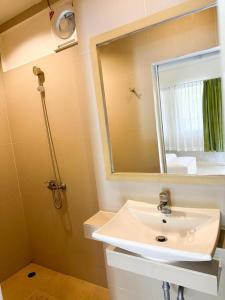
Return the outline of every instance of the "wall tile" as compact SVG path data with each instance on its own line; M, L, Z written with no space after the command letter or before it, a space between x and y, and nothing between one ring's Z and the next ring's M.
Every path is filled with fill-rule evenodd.
M6 108L6 101L4 88L3 83L3 79L1 67L0 68L0 145L8 144L11 143L10 134L9 128L8 119Z
M33 63L27 67L21 67L23 70L23 76L21 76L17 69L12 70L9 78L8 73L4 73L4 84L7 100L7 105L9 116L10 125L12 133L13 142L19 142L36 140L41 141L46 140L45 124L44 123L41 103L40 96L37 90L38 83L37 82L37 77L33 75L32 71ZM13 80L13 87L10 85Z
M86 106L81 89L82 83L80 79L81 73L77 48L75 47L57 54L53 54L34 62L10 71L4 74L6 92L8 99L8 109L13 135L13 141L22 195L24 203L31 243L32 260L47 267L106 286L105 269L102 247L100 243L89 241L84 238L82 223L98 210L95 181L93 171L90 144L85 115ZM32 75L32 67L35 63L45 71L46 103L57 156L62 179L68 185L63 209L59 211L54 208L51 193L44 182L53 178L52 169L45 129L40 97L36 90L37 78ZM17 78L22 78L27 84L27 89L22 86L22 80Z
M37 14L23 22L1 34L2 47L1 48L2 64L4 72L19 66L23 65L29 62L52 53L54 48L53 40L51 37L51 25L49 21L48 9L46 9L41 12Z
M1 242L0 253L0 263L1 267L0 272L0 281L6 278L27 264L30 260L30 256L28 246L28 239L26 226L23 207L18 188L16 172L13 159L12 148L10 144L8 145L0 146L0 175L1 187L0 210L0 238Z
M147 15L150 15L158 12L171 7L174 6L178 5L182 3L186 2L186 0L166 0L160 1L148 0L144 0L145 2L146 7L146 11Z
M79 45L81 52L89 51L89 42L90 38L104 32L108 31L136 20L145 16L146 11L145 10L144 0L124 0L122 1L118 0L114 0L110 2L102 0L94 0L92 1L85 0L81 1L75 1L75 9L77 13L77 25L78 31Z
M6 104L4 100L3 88L0 83L0 145L10 144L11 142L10 138L8 122L6 112ZM1 79L0 77L0 81L1 83Z
M1 186L0 209L0 238L1 242L0 253L0 281L5 279L21 268L25 266L30 260L28 234L25 221L24 210L19 188L17 174L15 165L13 149L12 147L6 107L6 103L1 70L0 71L0 176Z

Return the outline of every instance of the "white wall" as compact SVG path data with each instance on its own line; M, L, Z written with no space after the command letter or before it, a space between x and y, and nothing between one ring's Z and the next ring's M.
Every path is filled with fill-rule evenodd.
M88 46L90 37L112 29L173 5L180 3L185 1L163 0L156 1L152 0L125 0L123 1L85 0L83 1L78 1L76 7L78 15L77 19L78 23L78 33L80 41L80 54L85 70L87 90L89 98L90 127L93 147L93 151L100 209L114 211L118 210L127 199L143 200L149 202L153 202L158 201L158 195L162 188L169 188L171 191L173 205L177 205L199 207L215 207L220 208L223 212L223 225L225 225L225 186L182 185L144 182L111 182L105 179L105 175L102 148L95 93L93 81L92 70L89 47ZM113 269L108 268L109 284L112 288L112 292L113 300L126 299L158 299L162 296L160 288L162 283L134 276L129 273L123 272ZM214 299L214 297L209 296L188 290L188 299L196 300L199 299ZM220 299L222 300L224 296L224 284L222 278L222 285ZM120 282L114 283L112 279L121 278ZM134 291L138 292L135 295ZM140 290L143 291L142 295Z
M162 188L166 187L171 190L173 204L189 206L218 207L225 211L225 187L221 186L209 186L191 185L193 186L184 185L143 182L111 182L106 179L105 174L98 115L93 79L92 70L89 47L89 39L94 36L135 20L153 13L157 10L163 9L185 1L158 1L155 10L154 5L155 1L150 0L142 1L136 0L128 1L118 1L116 6L114 2L107 2L103 0L99 0L91 1L85 0L76 3L80 57L83 62L83 66L85 70L87 90L89 98L90 127L93 147L93 152L96 174L99 202L101 209L115 211L119 209L126 199L132 199L148 201L158 201L158 195ZM225 224L225 218L223 218L223 224Z

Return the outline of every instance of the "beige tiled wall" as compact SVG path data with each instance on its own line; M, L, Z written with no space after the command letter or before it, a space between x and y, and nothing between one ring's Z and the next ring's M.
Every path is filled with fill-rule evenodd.
M4 280L29 262L30 258L28 244L28 238L24 214L24 211L19 189L17 175L14 160L14 155L10 135L5 105L6 105L2 81L2 73L0 70L0 184L1 188L0 197L0 268L0 281Z
M13 146L22 196L28 228L30 240L31 257L33 261L50 268L94 282L101 285L106 285L104 264L102 247L100 243L94 243L85 239L83 235L82 223L98 210L95 179L93 174L92 157L88 129L87 100L77 48L69 49L58 54L52 54L50 25L48 17L48 9L12 28L1 36L3 45L1 49L3 65L6 70L11 70L4 73L4 86L6 94L8 111L12 135ZM67 184L67 197L63 208L60 212L54 208L51 193L46 187L45 182L52 178L52 172L41 105L40 96L37 91L37 78L32 75L32 68L34 64L39 65L46 72L47 105L58 159L63 181ZM26 63L33 60L32 64ZM38 60L37 57L45 57Z
M76 47L56 54L52 54L34 62L4 73L4 83L7 99L9 118L12 131L12 136L22 195L24 203L30 239L32 260L35 262L58 271L91 281L101 285L105 285L105 273L102 247L100 243L88 241L83 236L82 223L98 210L95 182L93 171L89 136L87 132L86 99L83 95L81 78L82 74ZM37 65L44 70L46 77L46 101L57 155L62 178L67 185L66 199L62 210L56 210L53 205L51 192L46 188L46 182L52 178L52 172L40 97L37 91L37 79L32 72L33 65Z

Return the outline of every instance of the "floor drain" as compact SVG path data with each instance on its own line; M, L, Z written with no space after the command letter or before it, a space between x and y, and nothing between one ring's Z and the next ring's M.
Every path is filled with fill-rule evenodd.
M32 277L36 276L36 272L29 272L27 275L28 278L34 278Z
M168 239L164 236L157 236L156 239L158 242L166 242L167 240Z

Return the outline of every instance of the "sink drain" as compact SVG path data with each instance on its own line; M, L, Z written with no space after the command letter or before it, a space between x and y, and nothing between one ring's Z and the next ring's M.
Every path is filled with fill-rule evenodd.
M156 239L156 241L161 242L166 242L167 240L168 239L164 236L157 236Z

